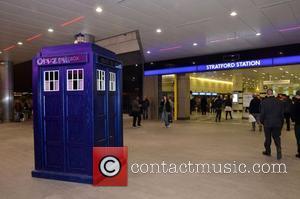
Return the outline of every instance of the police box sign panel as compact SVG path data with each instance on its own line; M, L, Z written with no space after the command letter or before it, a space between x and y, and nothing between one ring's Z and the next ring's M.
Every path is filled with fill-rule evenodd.
M73 64L86 63L88 60L87 54L79 54L75 55L68 55L64 56L46 57L41 57L36 60L37 65L39 66L43 66L58 65Z

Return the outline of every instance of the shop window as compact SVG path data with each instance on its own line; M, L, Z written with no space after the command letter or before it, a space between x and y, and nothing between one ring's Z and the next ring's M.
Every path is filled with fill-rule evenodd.
M109 91L116 91L116 73L110 72L109 73Z
M55 71L44 71L44 91L47 92L55 91L59 91L59 71L57 70L53 70Z
M67 90L70 91L80 91L84 90L84 70L82 69L69 69L71 70L67 70Z
M97 91L105 91L105 71L101 70L97 70Z

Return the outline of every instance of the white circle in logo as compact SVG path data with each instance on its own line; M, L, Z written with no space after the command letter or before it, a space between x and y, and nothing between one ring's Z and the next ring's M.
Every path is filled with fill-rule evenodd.
M119 159L114 156L107 156L103 158L102 158L100 162L99 163L99 171L106 177L113 177L117 175L120 172L121 168L121 164L119 160Z

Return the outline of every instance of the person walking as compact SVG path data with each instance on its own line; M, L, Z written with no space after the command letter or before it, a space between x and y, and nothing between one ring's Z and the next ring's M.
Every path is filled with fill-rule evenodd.
M218 96L214 103L214 107L216 112L216 116L215 121L217 122L221 122L221 116L222 112L223 100L222 101L221 96Z
M207 109L207 99L205 96L201 98L200 106L202 115L206 115Z
M141 125L141 104L139 102L140 98L137 96L132 102L132 111L133 121L133 125L131 125L135 128L136 128L138 124L138 127L142 126Z
M249 112L255 119L257 121L253 122L252 123L252 130L255 131L256 129L256 122L259 126L259 131L262 131L262 126L260 122L260 111L261 101L258 96L254 94L253 97L254 98L250 101Z
M228 115L230 115L230 118L233 119L232 114L232 98L231 100L230 96L225 100L224 105L225 105L226 119L227 121Z
M284 116L286 123L286 130L289 131L290 131L291 119L291 113L292 105L293 105L292 101L289 96L285 95L282 95L284 107Z
M265 140L264 144L265 148L265 152L264 150L262 155L271 156L271 139L273 138L274 141L276 146L277 152L277 158L279 161L282 157L281 144L281 130L283 125L284 117L284 107L282 102L274 97L272 89L268 89L267 92L267 96L261 103L260 122L264 125Z
M162 114L161 118L164 123L166 128L170 128L170 122L169 120L171 112L171 104L168 98L166 97L168 96L164 96L163 99L160 104L160 111Z
M291 114L293 122L295 122L295 133L297 144L297 151L298 153L296 155L297 158L300 158L300 90L298 90L294 99L294 104L292 106L291 110Z
M143 119L146 120L148 119L148 115L149 111L150 102L147 97L145 97L142 103L143 113Z

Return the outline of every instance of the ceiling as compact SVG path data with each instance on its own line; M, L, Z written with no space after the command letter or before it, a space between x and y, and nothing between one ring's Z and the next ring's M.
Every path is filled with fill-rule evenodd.
M134 30L139 30L141 38L146 61L154 61L232 51L290 44L300 42L300 0L168 0L0 0L0 55L0 59L11 60L16 64L31 59L43 46L73 43L73 35L79 32L93 34L98 40ZM97 6L101 6L104 12L98 13L94 10ZM238 12L236 17L229 16L232 11ZM50 27L55 30L51 33L46 30ZM158 28L162 29L162 33L155 33ZM19 41L23 42L22 46L16 45ZM38 37L28 42L33 36ZM255 35L261 33L260 37ZM192 45L196 42L197 46Z

